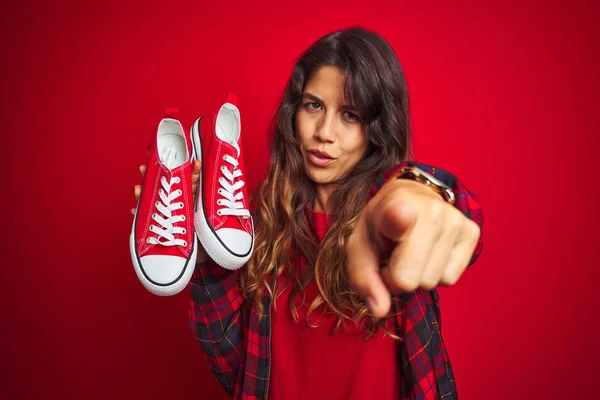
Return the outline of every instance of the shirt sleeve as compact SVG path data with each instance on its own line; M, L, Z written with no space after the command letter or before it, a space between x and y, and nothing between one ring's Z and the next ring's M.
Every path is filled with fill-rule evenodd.
M205 360L222 386L230 396L234 395L238 372L243 364L245 355L244 346L244 319L242 311L245 304L239 285L239 271L233 271L223 268L211 260L211 261L197 265L188 286L191 296L189 311L189 321L191 330L199 342L205 354Z

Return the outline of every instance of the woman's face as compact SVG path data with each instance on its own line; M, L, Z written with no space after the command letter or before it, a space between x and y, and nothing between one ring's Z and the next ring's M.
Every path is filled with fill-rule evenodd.
M296 115L296 133L299 138L306 171L311 180L320 185L326 185L340 179L360 161L367 149L367 141L360 114L345 102L344 95L344 76L337 68L326 66L318 70L305 86L301 106Z

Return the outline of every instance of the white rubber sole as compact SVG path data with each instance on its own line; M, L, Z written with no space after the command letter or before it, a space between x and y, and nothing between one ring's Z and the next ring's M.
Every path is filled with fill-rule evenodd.
M137 207L133 222L132 231L130 237L130 251L135 272L142 285L150 292L158 296L171 296L179 293L185 288L191 279L194 271L197 255L197 245L195 236L191 254L191 255L181 273L176 280L169 284L163 285L157 284L151 281L143 271L137 256L135 233L135 229L137 218Z
M210 226L207 219L203 205L203 179L204 167L202 167L199 183L199 192L197 196L194 219L194 223L197 237L211 259L224 268L230 270L236 270L242 267L249 259L253 251L254 243L254 238L252 238L252 244L248 253L244 255L237 255L228 250L222 243ZM202 146L199 128L201 117L192 126L191 130L192 152L193 159L199 159L202 163Z

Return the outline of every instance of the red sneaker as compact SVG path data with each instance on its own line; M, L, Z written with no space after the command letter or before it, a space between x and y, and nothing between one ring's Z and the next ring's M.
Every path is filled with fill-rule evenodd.
M242 154L240 115L235 94L228 93L224 103L211 115L199 118L192 127L191 134L193 149L193 157L202 161L202 169L195 211L195 227L198 238L210 257L217 263L226 269L235 270L244 265L253 251L253 222L249 210L244 166Z
M165 117L160 122L156 133L149 144L145 174L140 199L137 208L130 238L130 248L133 264L138 278L151 293L162 296L167 296L176 294L185 288L191 277L195 266L197 247L193 224L193 200L192 196L190 144L180 122L176 117L177 109L170 109L165 111Z

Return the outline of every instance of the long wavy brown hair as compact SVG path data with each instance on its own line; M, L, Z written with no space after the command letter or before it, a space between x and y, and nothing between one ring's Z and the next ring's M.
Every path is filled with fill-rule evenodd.
M324 303L327 311L338 315L337 330L345 320L360 321L364 331L371 335L379 328L384 328L385 319L377 319L369 315L367 304L351 289L345 266L345 244L355 225L377 176L410 156L409 102L404 72L392 47L378 34L359 26L331 33L321 38L306 50L296 62L271 128L270 164L267 177L251 195L255 233L254 251L241 276L241 285L244 295L260 307L262 296L266 294L276 298L285 287L291 286L290 307L297 322L298 314L294 299L299 294L304 305L304 288L315 279L320 294L309 306L308 315ZM345 79L344 95L347 102L360 112L368 142L366 154L343 178L336 182L336 189L329 199L328 208L336 211L331 217L329 229L321 242L317 243L307 209L312 208L316 193L316 185L306 174L295 126L295 116L300 107L305 86L315 72L325 66L332 66L343 72ZM297 262L303 257L307 267L300 273ZM280 276L285 278L283 285L274 285Z

